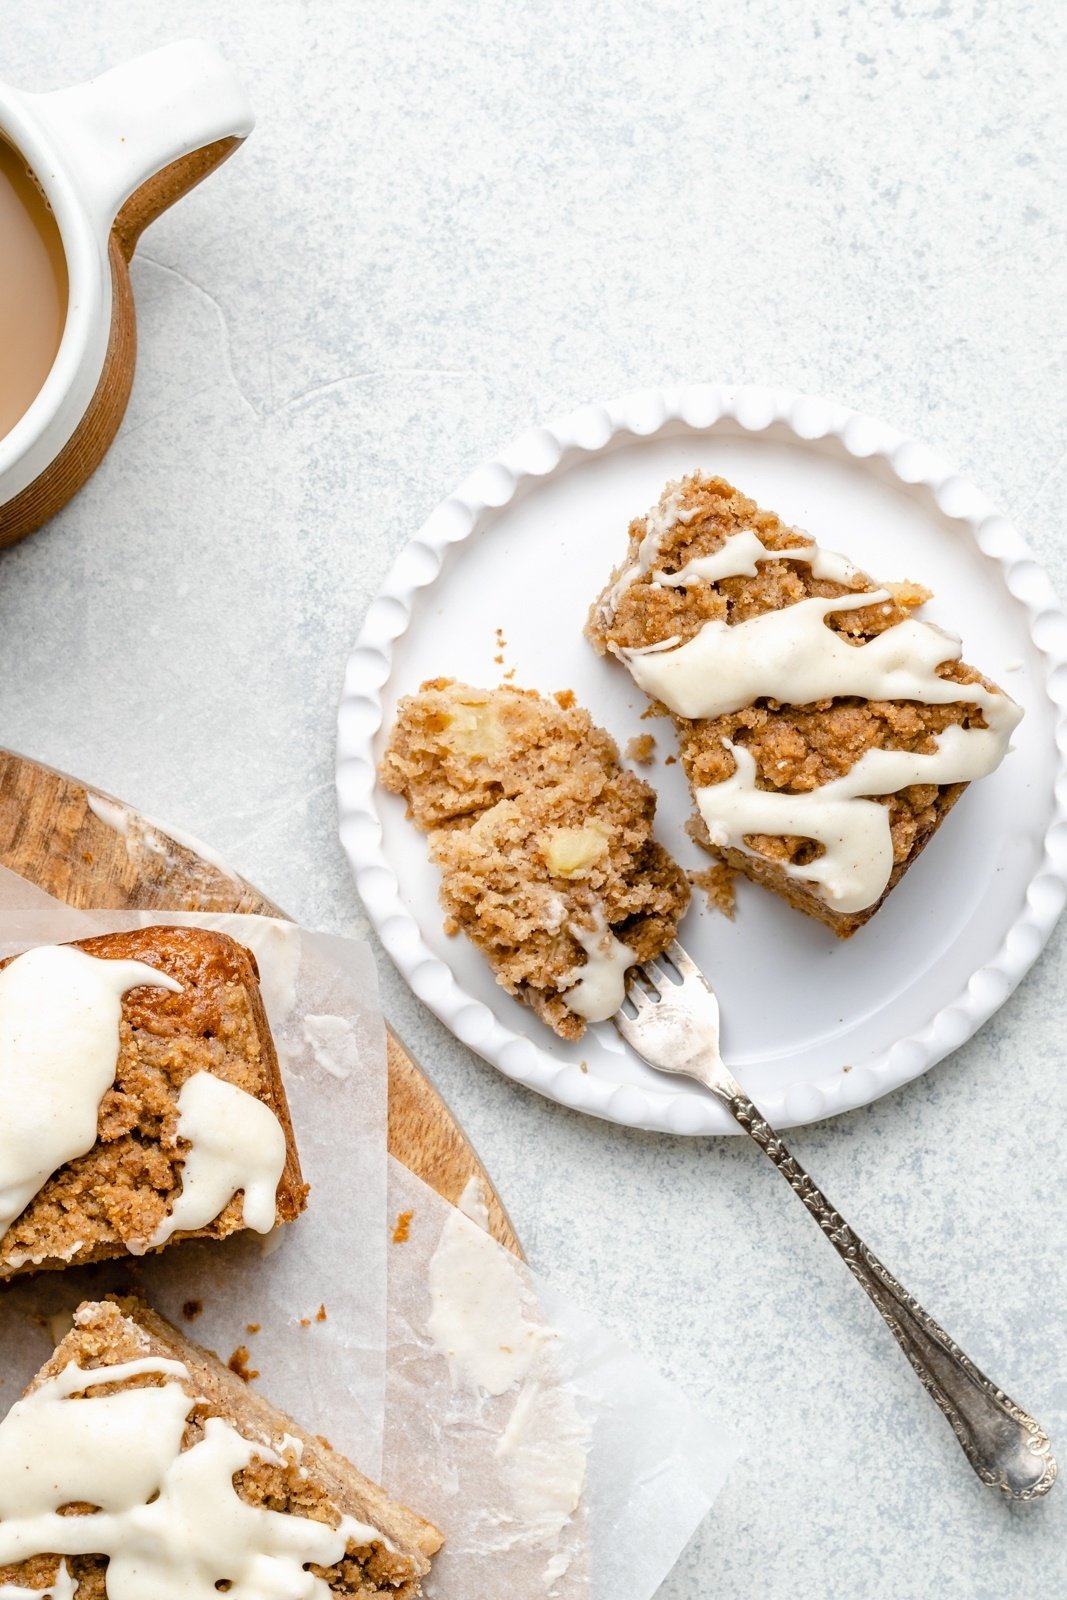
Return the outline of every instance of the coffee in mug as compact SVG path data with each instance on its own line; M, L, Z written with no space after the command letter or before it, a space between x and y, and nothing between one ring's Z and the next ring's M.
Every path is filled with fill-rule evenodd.
M0 438L4 437L23 416L41 390L57 355L67 313L68 293L67 265L57 222L49 205L20 152L0 137Z
M231 154L253 127L247 99L231 68L214 47L201 40L184 39L71 87L34 94L0 83L0 550L31 533L69 501L95 471L116 434L131 391L136 347L135 315L129 265L143 229Z

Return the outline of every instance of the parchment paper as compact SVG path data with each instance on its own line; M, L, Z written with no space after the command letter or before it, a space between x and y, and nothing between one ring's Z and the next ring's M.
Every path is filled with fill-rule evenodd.
M89 1296L132 1288L223 1358L244 1344L262 1392L313 1432L323 1432L362 1469L444 1530L447 1543L424 1590L434 1600L649 1600L719 1492L738 1449L728 1430L696 1412L682 1393L483 1232L480 1195L471 1193L465 1217L386 1154L387 1075L373 961L367 946L259 918L152 912L74 912L0 868L0 954L108 930L170 921L219 927L255 950L284 1073L305 1176L313 1187L306 1215L270 1237L180 1245L151 1260L27 1278L0 1290L0 1411L5 1410L49 1353L48 1321ZM449 1242L481 1251L493 1299L486 1322L511 1298L538 1351L528 1373L497 1395L451 1369L433 1318L432 1280L448 1297ZM571 1515L568 1486L581 1478L580 1502ZM182 1316L191 1300L204 1309L192 1324Z
M427 1592L437 1600L502 1600L551 1595L556 1600L650 1600L716 1498L740 1449L730 1431L695 1409L681 1391L484 1232L482 1246L515 1281L527 1316L549 1334L549 1361L536 1365L528 1382L499 1396L451 1380L447 1363L428 1334L430 1266L446 1229L478 1227L390 1157L389 1206L394 1217L411 1211L408 1241L390 1246L385 1477L400 1498L420 1496L420 1510L450 1532ZM580 1513L556 1535L542 1498L529 1495L529 1468L551 1467L554 1454L578 1446L588 1451ZM521 1453L501 1450L521 1418Z

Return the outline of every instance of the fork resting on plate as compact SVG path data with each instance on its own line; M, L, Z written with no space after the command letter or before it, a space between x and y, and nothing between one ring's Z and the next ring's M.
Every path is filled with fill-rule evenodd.
M926 1389L945 1416L979 1479L1016 1501L1030 1501L1048 1493L1058 1473L1045 1430L982 1373L871 1252L804 1171L722 1061L719 1046L719 1011L717 999L697 966L676 941L658 962L634 969L627 986L627 1002L612 1018L620 1034L647 1063L660 1071L691 1077L715 1095L785 1177L881 1314Z

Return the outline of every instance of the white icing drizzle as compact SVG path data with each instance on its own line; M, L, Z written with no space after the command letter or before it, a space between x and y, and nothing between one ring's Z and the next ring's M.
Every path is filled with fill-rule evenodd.
M71 1262L83 1248L85 1241L77 1237L62 1250L46 1249L40 1252L22 1252L12 1251L6 1255L7 1266L16 1270L30 1263L37 1268L47 1261L56 1261Z
M345 1516L336 1530L318 1521L249 1505L237 1494L232 1478L255 1459L280 1465L280 1458L265 1444L250 1442L218 1416L206 1419L203 1436L187 1450L181 1448L186 1422L196 1403L178 1381L74 1399L89 1386L120 1382L143 1373L188 1380L188 1370L176 1361L148 1359L85 1371L72 1364L16 1404L0 1426L0 1566L48 1554L106 1556L108 1600L216 1600L219 1582L235 1600L330 1600L328 1583L305 1570L308 1563L329 1567L341 1560L348 1545L384 1541L378 1530ZM100 1509L83 1515L59 1515L59 1508L81 1500ZM54 1600L69 1600L74 1591L53 1588Z
M163 1245L176 1231L195 1231L215 1220L239 1191L243 1193L243 1220L246 1227L266 1235L275 1225L278 1187L286 1160L286 1137L275 1112L254 1096L208 1072L198 1072L188 1079L179 1092L177 1136L191 1145L184 1158L181 1191L170 1212L143 1247L128 1246L134 1254Z
M868 750L843 777L806 793L793 794L756 787L756 764L749 750L726 742L737 764L735 773L723 783L697 788L694 797L713 844L755 854L745 843L745 835L793 836L815 840L824 846L824 853L806 866L776 862L790 877L815 884L821 897L839 913L850 914L864 909L882 897L894 865L889 809L868 796L892 794L909 785L968 781L986 774L999 761L1002 750L999 734L993 729L966 729L953 724L935 737L936 750L927 754L879 749Z
M179 1362L142 1358L108 1368L83 1370L73 1363L14 1405L0 1428L0 1542L8 1532L8 1521L32 1517L44 1507L53 1510L66 1503L85 1502L111 1514L157 1493L170 1461L179 1451L191 1402L179 1384L123 1390L107 1397L96 1396L81 1404L70 1399L90 1386L125 1382L147 1374L187 1378L187 1369ZM80 1553L44 1543L31 1553ZM62 1486L63 1498L55 1498Z
M597 910L594 929L586 929L572 922L568 930L586 954L586 963L572 972L573 986L564 991L563 998L569 1010L590 1022L607 1020L620 1008L625 997L625 972L637 961L634 951L617 939L606 924L602 911Z
M1018 719L1017 710L1005 695L988 691L980 684L964 685L937 676L937 665L961 659L961 640L928 623L908 618L858 646L824 624L829 614L866 608L889 598L886 590L828 598L814 597L733 625L721 620L708 621L692 639L674 650L637 655L625 652L629 669L641 688L687 719L710 718L745 708L761 697L775 698L784 704L807 705L819 700L852 695L870 700L912 700L930 704L969 703L1014 726Z
M814 543L777 550L766 547L754 529L741 529L728 538L721 549L707 556L694 559L676 574L655 574L652 581L657 586L684 587L698 581L713 582L725 577L756 575L758 562L765 560L796 560L808 564L816 578L848 586L861 577L857 568L844 556L821 548ZM600 612L606 622L612 619L622 597L632 584L648 574L658 560L663 540L679 524L687 524L699 513L699 506L683 506L685 486L675 483L668 486L661 499L644 517L644 534L638 545L635 560L624 569L606 596Z
M683 508L684 486L676 483L668 486L659 502L646 513L644 520L644 533L638 545L635 561L625 568L606 597L601 611L606 620L612 619L622 597L631 584L647 574L658 558L661 542L675 525L688 522L698 513L698 506Z
M767 548L753 529L742 529L725 540L722 547L711 554L693 559L674 574L656 573L651 581L658 586L685 587L699 581L712 582L735 576L756 576L759 561L792 560L808 565L814 578L848 586L860 577L858 570L846 557L813 544L800 545L779 549Z
M99 1105L115 1079L120 1044L119 1028L123 993L143 985L181 992L179 983L150 965L135 961L98 958L69 946L41 946L20 955L0 973L0 1239L58 1168L89 1151L96 1142Z
M855 913L877 902L887 886L894 865L889 810L871 797L890 795L913 784L948 785L986 776L1000 764L1022 712L1004 693L940 677L938 667L961 659L961 640L930 624L909 617L859 645L827 626L828 615L890 602L889 592L880 590L828 598L812 597L733 625L721 620L707 621L693 638L676 648L621 652L636 683L678 715L690 719L712 718L742 709L764 697L795 706L852 695L870 701L913 701L931 705L972 704L982 711L986 727L950 726L933 739L934 748L926 753L874 749L865 753L843 777L800 795L758 788L755 761L749 751L729 744L737 769L725 782L696 789L696 802L713 844L751 853L746 835L791 836L818 841L824 853L808 864L777 863L792 878L811 882L822 898L841 914ZM673 584L754 573L759 560L780 558L806 561L816 576L844 584L859 575L842 558L813 546L768 552L754 533L747 529L727 540L721 550L657 581Z
M624 568L619 577L608 592L601 607L601 613L605 621L610 621L614 616L622 597L628 589L643 573L639 563L633 563Z

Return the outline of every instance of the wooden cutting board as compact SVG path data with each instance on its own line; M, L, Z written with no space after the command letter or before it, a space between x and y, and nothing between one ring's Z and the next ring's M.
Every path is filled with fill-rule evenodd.
M71 906L250 913L281 917L286 914L248 883L204 853L204 847L178 838L103 792L14 753L0 749L0 864ZM390 1153L450 1202L457 1202L471 1176L481 1178L488 1204L491 1231L497 1239L521 1257L521 1247L488 1174L449 1109L391 1029L387 1030Z

